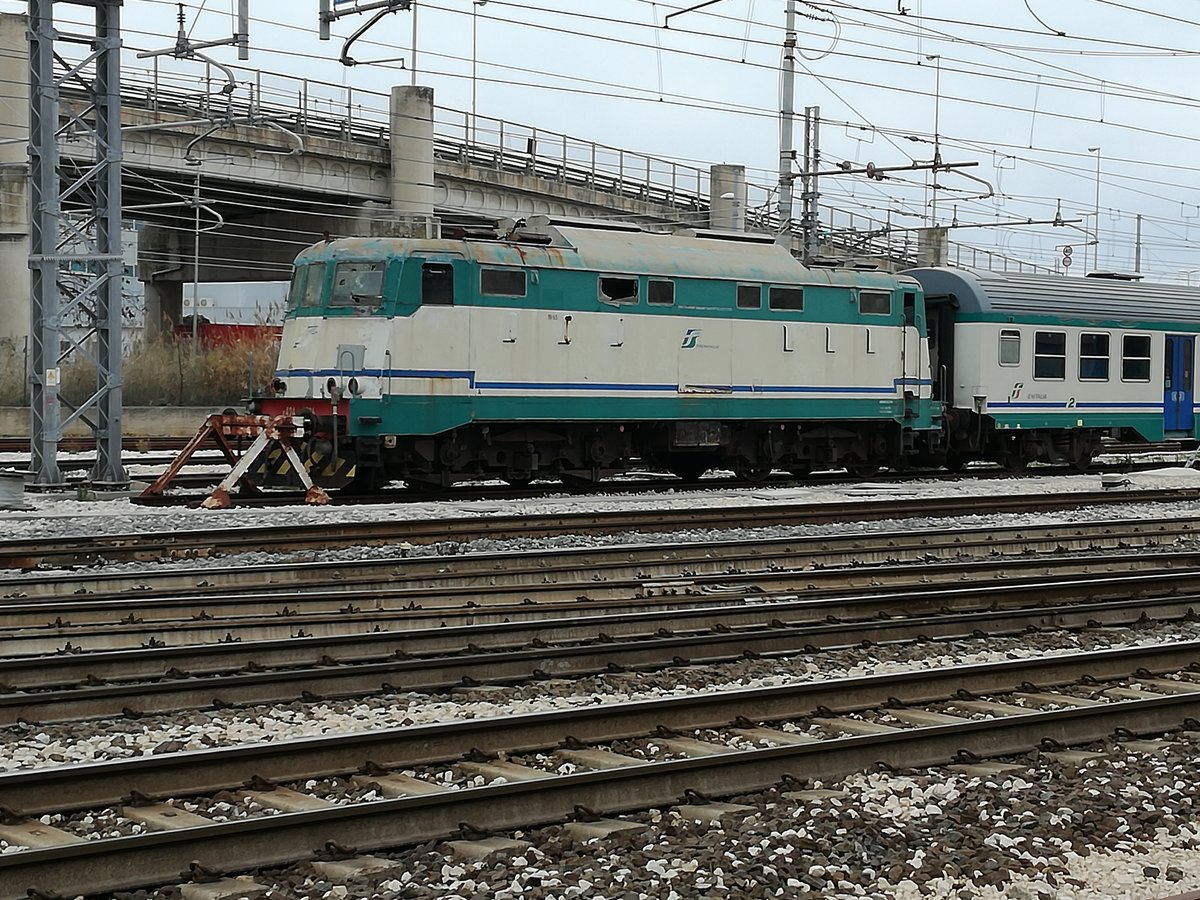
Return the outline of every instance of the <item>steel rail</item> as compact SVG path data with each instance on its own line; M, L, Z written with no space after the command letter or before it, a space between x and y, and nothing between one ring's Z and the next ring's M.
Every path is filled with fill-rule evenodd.
M894 498L880 501L855 501L826 504L774 504L759 506L660 509L539 516L491 516L379 523L334 523L286 528L256 527L154 534L101 535L49 540L0 542L0 568L32 568L48 565L89 565L107 561L153 561L165 558L193 558L246 549L327 549L351 546L374 546L396 542L425 543L556 535L591 535L638 531L658 532L688 528L727 529L767 523L774 525L807 524L914 517L952 516L962 514L962 498L932 498L898 503ZM971 498L972 512L1042 512L1091 506L1137 503L1176 503L1200 498L1200 488L1127 492L1123 494L1084 492L1054 495L990 496Z
M932 592L951 585L1005 581L1011 584L1104 572L1118 578L1136 573L1167 573L1183 579L1198 566L1200 554L1188 552L1130 553L1059 557L1000 557L925 565L889 563L881 566L785 569L774 560L757 568L698 575L689 567L680 574L635 572L634 578L558 582L550 570L529 572L538 581L492 586L485 578L475 585L438 590L431 578L423 588L397 588L385 583L352 589L328 588L316 593L278 592L206 596L202 603L140 597L96 602L91 600L0 604L5 624L0 630L0 652L11 658L30 654L93 652L133 647L287 637L330 636L374 631L576 616L598 610L614 613L769 602L796 597L811 599L862 594L920 584ZM639 562L633 569L653 568Z
M533 647L636 640L654 642L656 647L689 652L706 660L749 653L764 655L858 644L963 637L982 631L993 636L1027 631L1032 628L1063 630L1187 619L1200 612L1200 594L1179 595L1172 584L1169 595L1089 602L1066 602L1075 591L1057 584L1054 592L1058 605L1044 605L1041 591L1035 595L1036 606L998 609L994 596L987 611L964 611L958 602L972 603L974 593L957 589L938 598L944 602L940 615L897 614L895 609L913 599L928 600L928 593L869 595L853 600L779 601L751 608L709 607L573 617L549 621L500 622L388 632L129 649L95 653L31 656L0 660L0 690L26 692L187 677L200 677L285 668L380 663L400 657L470 654L487 671L487 653L523 651ZM663 654L658 661L672 663L682 656ZM1119 597L1129 591L1116 587Z
M1200 516L1153 519L1102 520L1084 525L1074 523L970 529L945 528L802 537L701 541L678 544L624 544L596 547L487 552L426 557L401 556L362 560L314 560L246 566L206 565L202 570L159 567L130 572L73 571L68 574L42 573L0 579L0 609L11 613L20 601L58 599L74 603L119 600L173 591L192 596L214 595L234 587L241 596L257 588L278 592L285 588L309 593L329 587L380 585L493 587L505 581L544 581L564 573L586 572L595 575L647 578L676 574L686 565L688 574L719 573L738 566L759 568L895 562L941 554L1001 556L1006 553L1063 552L1069 549L1121 548L1123 542L1151 543L1188 538L1200 533Z
M161 680L128 684L85 684L74 688L0 694L0 724L81 719L123 714L136 715L267 702L289 702L301 696L344 697L417 690L445 690L467 683L511 684L542 677L582 676L611 670L613 666L639 668L728 661L752 652L759 654L793 652L819 646L821 632L810 625L789 626L778 617L789 612L785 603L749 611L721 608L707 612L711 628L722 618L742 623L741 631L730 627L701 634L655 633L652 637L632 636L620 640L598 633L593 642L553 646L500 647L481 652L471 644L463 655L389 659L381 662L244 672L204 678L169 671ZM1011 604L1007 594L1018 594L1026 607L1043 598L1121 596L1146 588L1146 575L1119 579L1103 576L1075 581L951 589L939 594L922 590L905 597L890 596L884 599L885 608L908 607L911 611L932 610L964 598L975 609ZM882 622L863 627L871 640L899 640L930 632L958 636L975 632L987 616L956 628L952 622ZM1038 609L1025 610L1023 627L1061 626L1057 623L1071 621L1079 628L1098 618L1096 609L1074 617L1061 607L1044 616ZM1166 600L1157 609L1167 615L1187 616L1194 610L1191 600ZM846 625L836 622L836 628L824 634L826 644L845 645ZM1152 576L1162 592L1175 587L1171 576ZM1015 625L1012 612L991 618ZM796 601L794 606L812 614L808 602ZM745 627L757 613L759 628ZM403 649L403 638L396 636L397 649Z
M146 835L100 840L0 856L0 898L20 898L32 891L72 895L133 888L172 881L194 861L221 873L308 859L316 848L332 842L362 850L409 845L453 834L464 821L485 830L505 830L570 820L582 806L603 815L673 805L689 790L716 797L769 789L799 771L807 778L833 778L876 765L921 767L950 763L964 752L986 758L1026 752L1049 740L1065 746L1109 738L1117 728L1139 734L1162 733L1200 715L1200 692L1177 695L911 729L886 734L832 739L804 745L740 751L442 793L220 823Z
M876 708L894 701L907 705L943 701L964 690L979 697L1009 693L1029 683L1045 689L1074 685L1086 676L1100 682L1126 678L1139 672L1164 673L1194 668L1200 659L1200 640L928 669L763 688L725 691L451 722L195 751L187 751L104 762L0 772L0 805L27 817L118 804L135 790L151 798L196 795L239 787L255 774L279 784L358 771L368 761L384 769L447 763L476 749L488 754L537 752L556 747L569 735L583 743L611 742L650 734L661 726L678 732L726 726L738 716L755 722L784 721L814 714L821 707L841 714Z

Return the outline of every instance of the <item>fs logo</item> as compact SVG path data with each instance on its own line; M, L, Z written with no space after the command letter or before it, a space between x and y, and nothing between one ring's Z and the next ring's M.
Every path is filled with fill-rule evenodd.
M702 330L698 328L687 328L681 344L681 349L695 349Z
M1020 397L1024 384L1020 382L1014 384L1013 388L1010 394L1010 402L1018 400Z

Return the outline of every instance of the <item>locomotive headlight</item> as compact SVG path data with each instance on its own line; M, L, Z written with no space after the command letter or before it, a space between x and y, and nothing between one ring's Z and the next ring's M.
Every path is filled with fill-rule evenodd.
M362 392L360 383L356 377L352 376L348 381L347 386L350 393L355 396L359 396Z
M337 383L334 377L331 376L327 379L326 386L327 395L332 396L337 389Z
M283 379L277 378L271 383L271 387L274 393L279 396L285 396L287 389L287 384Z

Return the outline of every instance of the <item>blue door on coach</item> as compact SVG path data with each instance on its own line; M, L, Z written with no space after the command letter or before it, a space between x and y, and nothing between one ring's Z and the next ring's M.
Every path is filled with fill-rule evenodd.
M1164 365L1164 432L1192 432L1194 419L1193 413L1194 377L1193 371L1194 349L1194 337L1186 335L1167 335Z

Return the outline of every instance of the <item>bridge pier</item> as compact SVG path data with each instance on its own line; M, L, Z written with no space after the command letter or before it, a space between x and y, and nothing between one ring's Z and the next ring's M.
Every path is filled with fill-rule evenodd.
M7 343L19 354L30 334L31 278L28 259L30 250L29 172L29 80L28 21L26 15L0 14L0 107L6 111L0 119L0 273L0 344Z
M369 220L372 236L417 237L425 238L437 236L437 220L434 216L434 187L435 183L433 114L434 92L432 88L419 86L393 86L389 102L390 160L389 194L391 207Z
M725 164L715 164L710 167L709 228L739 232L745 230L747 191L745 167L741 165Z

